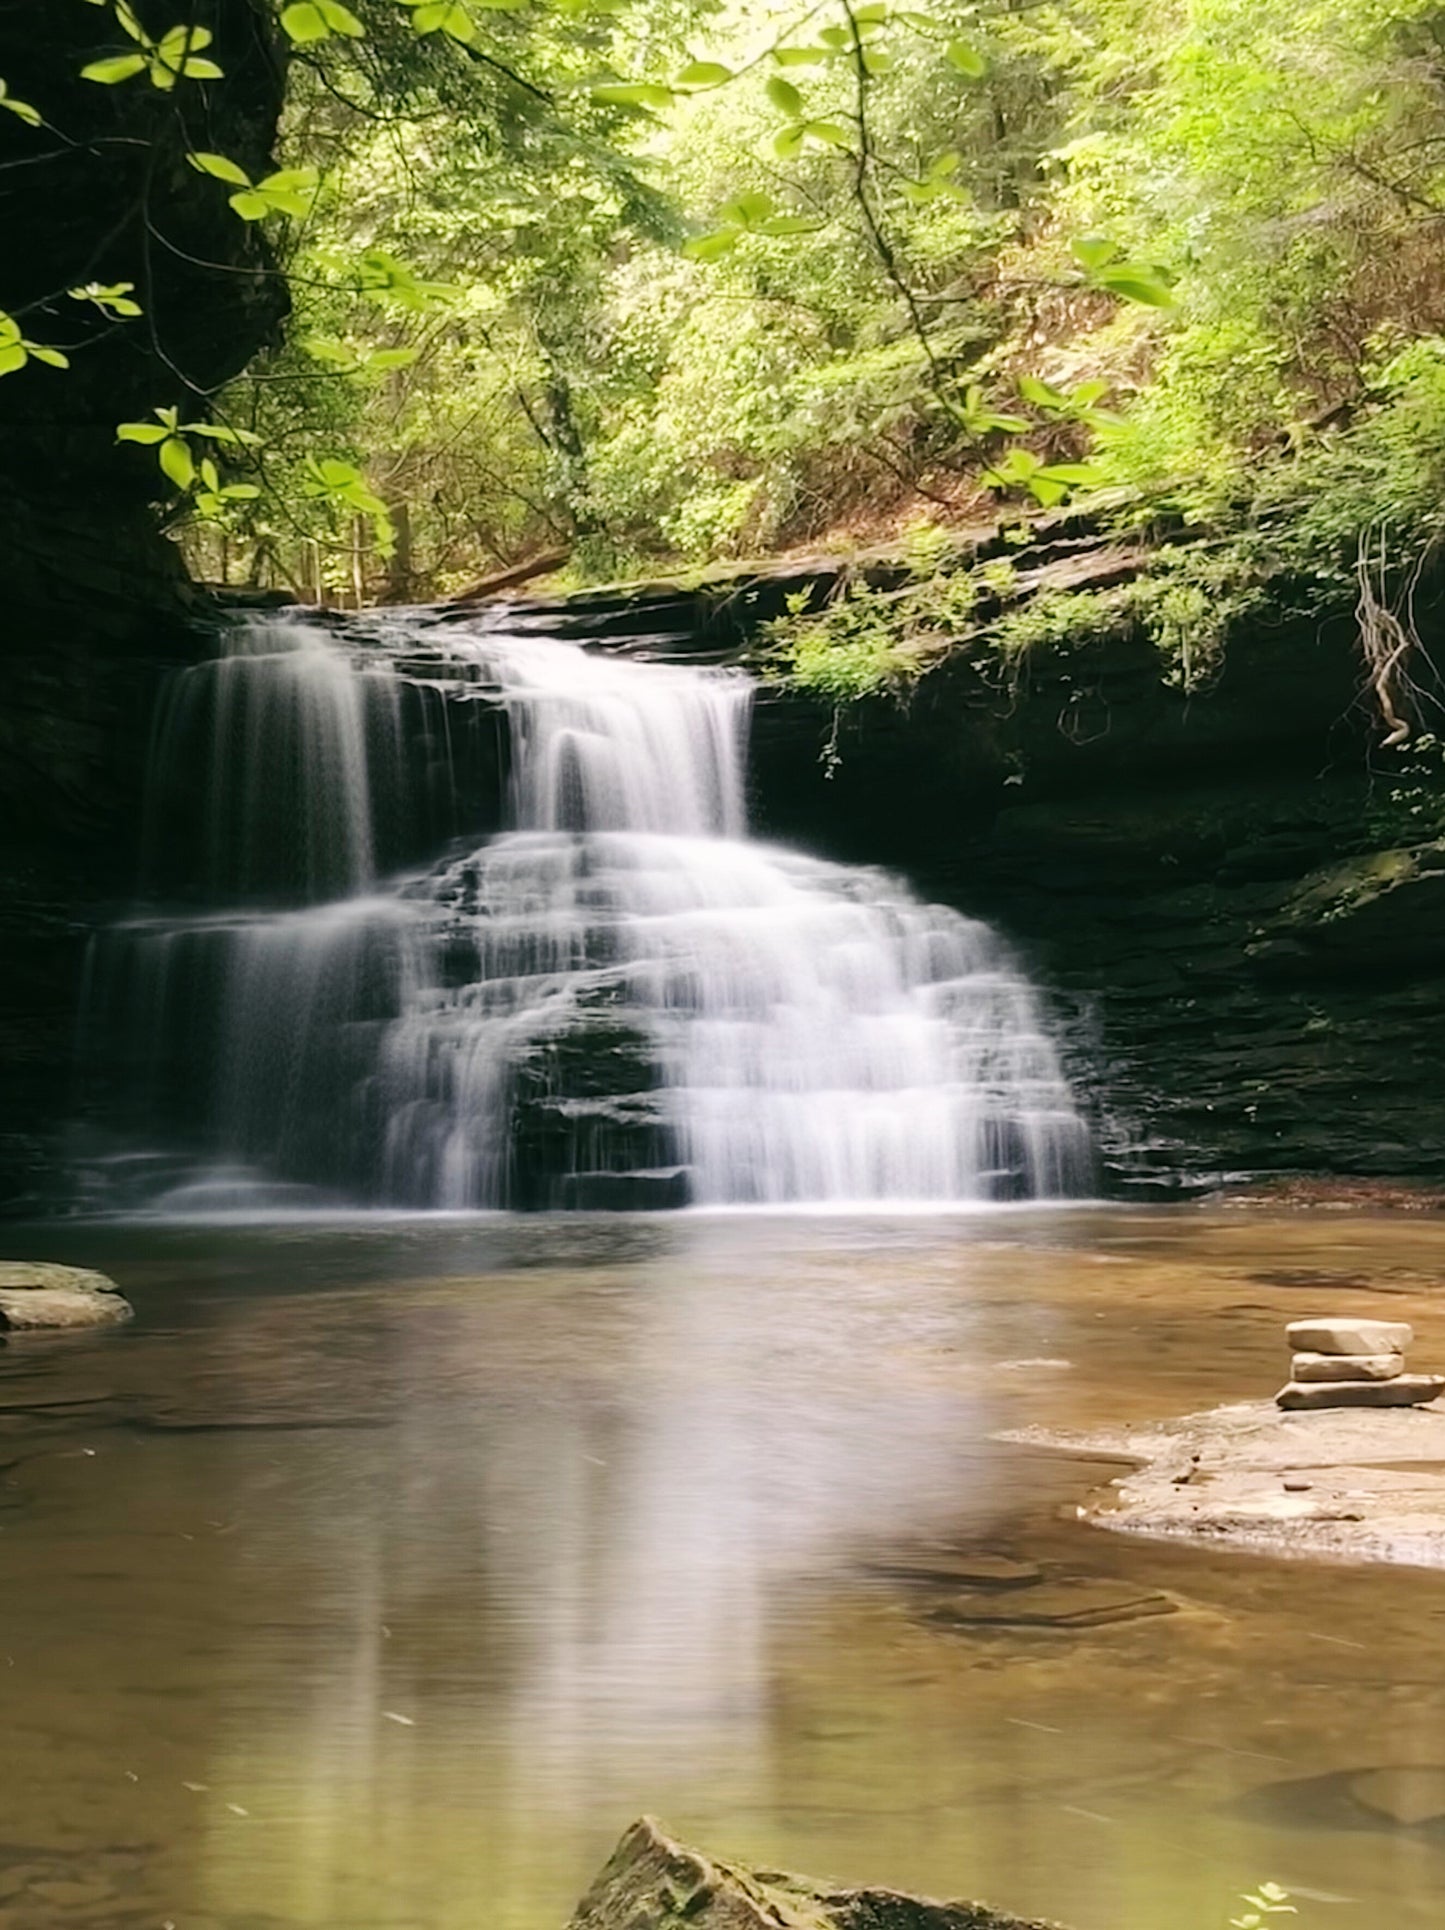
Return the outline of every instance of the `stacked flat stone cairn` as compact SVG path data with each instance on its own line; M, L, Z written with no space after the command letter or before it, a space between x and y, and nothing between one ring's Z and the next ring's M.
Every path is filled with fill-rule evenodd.
M1445 1389L1445 1376L1404 1373L1405 1353L1413 1341L1413 1329L1406 1323L1343 1317L1300 1320L1287 1326L1287 1338L1293 1353L1291 1379L1275 1398L1278 1406L1292 1411L1343 1407L1379 1407L1412 1406L1435 1400Z

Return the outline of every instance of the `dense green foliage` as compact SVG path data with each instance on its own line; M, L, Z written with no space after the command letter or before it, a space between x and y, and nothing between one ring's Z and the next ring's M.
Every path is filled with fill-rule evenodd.
M1445 403L1445 288L1434 239L1445 200L1445 10L1414 0L980 0L825 0L809 7L727 0L307 0L275 9L291 54L290 113L276 169L253 175L221 153L190 156L214 182L218 219L266 223L294 302L287 338L220 397L199 396L182 423L127 424L122 433L157 448L158 488L206 572L363 597L446 593L540 551L567 551L578 579L813 543L894 537L926 519L946 529L1116 486L1124 518L1180 517L1230 534L1206 581L1178 562L1131 601L1185 683L1205 674L1225 610L1247 607L1262 570L1348 592L1362 544L1396 588L1438 530ZM839 696L906 676L929 656L975 591L930 588L880 643L882 616L859 586L794 639L800 675ZM115 15L116 51L87 72L99 86L224 87L205 37L165 25L165 7L96 0ZM0 374L56 381L56 348L27 316L0 318ZM69 292L120 327L145 296L130 282ZM1005 615L1005 649L1086 612L1054 605ZM41 136L45 106L0 94L0 107Z

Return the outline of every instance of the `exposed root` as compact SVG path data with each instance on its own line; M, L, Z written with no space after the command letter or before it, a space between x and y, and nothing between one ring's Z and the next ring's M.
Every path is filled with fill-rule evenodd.
M1412 662L1430 663L1414 621L1414 596L1424 564L1423 556L1416 564L1402 598L1393 603L1389 598L1387 545L1383 527L1376 538L1372 532L1362 532L1359 539L1355 571L1357 586L1356 616L1361 650L1365 661L1369 687L1386 730L1382 748L1396 748L1408 742L1418 728L1423 692L1411 673Z

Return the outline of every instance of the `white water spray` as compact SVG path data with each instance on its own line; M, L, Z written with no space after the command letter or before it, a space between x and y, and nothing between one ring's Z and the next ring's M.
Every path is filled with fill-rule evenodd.
M437 1207L938 1202L1069 1195L1087 1190L1090 1148L1033 991L987 926L918 900L887 874L822 862L745 837L744 767L751 684L737 673L612 660L559 641L430 630L426 645L469 667L472 698L504 706L511 744L510 829L426 871L378 887L364 691L395 683L306 626L253 626L239 652L209 668L211 691L174 700L159 756L208 730L216 747L207 820L211 875L246 880L259 871L281 769L307 864L337 895L303 909L134 924L122 943L153 1058L158 1036L209 1074L194 1126L212 1160L371 1202Z

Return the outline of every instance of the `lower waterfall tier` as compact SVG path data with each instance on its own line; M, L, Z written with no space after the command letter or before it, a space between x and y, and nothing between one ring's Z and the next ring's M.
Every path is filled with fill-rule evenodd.
M1032 990L987 926L918 901L885 873L841 867L747 840L610 831L512 832L381 893L295 911L128 924L110 934L96 958L91 1022L137 1042L125 1079L146 1100L152 1143L182 1143L199 1155L169 1203L220 1205L303 1197L425 1208L529 1208L989 1200L1081 1194L1090 1184L1090 1148Z

